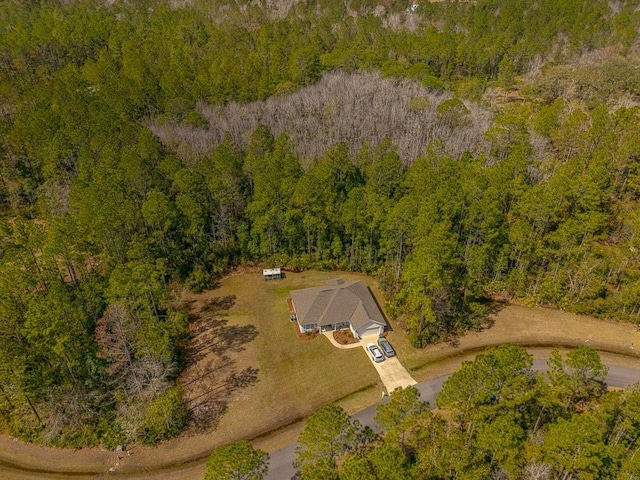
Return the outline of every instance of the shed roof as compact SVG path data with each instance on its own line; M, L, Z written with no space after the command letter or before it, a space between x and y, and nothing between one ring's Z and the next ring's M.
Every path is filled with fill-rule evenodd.
M325 326L348 321L354 329L372 321L385 327L386 322L371 292L363 281L340 282L334 279L321 286L291 291L290 294L295 308L298 321L301 325L312 325Z
M281 269L280 267L277 267L273 268L263 269L263 276L281 275Z

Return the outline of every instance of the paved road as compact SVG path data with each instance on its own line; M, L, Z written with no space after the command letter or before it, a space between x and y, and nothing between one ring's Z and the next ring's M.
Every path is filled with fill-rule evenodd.
M266 480L289 480L295 475L296 471L293 466L295 444L291 444L270 454L270 468ZM638 368L632 368L614 365L610 365L606 381L609 386L616 387L624 387L640 381L640 363ZM451 375L447 375L425 382L419 383L415 385L420 392L422 400L434 406L437 395L440 391L444 382ZM389 401L389 397L385 397L379 403L354 414L352 418L373 429L379 431L374 419L377 406ZM534 359L533 368L537 371L543 372L547 370L546 359Z

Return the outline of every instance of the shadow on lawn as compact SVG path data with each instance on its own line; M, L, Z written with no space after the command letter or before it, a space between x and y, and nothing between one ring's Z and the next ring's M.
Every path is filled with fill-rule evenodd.
M197 310L191 310L190 317L191 340L185 351L187 364L180 382L185 386L187 403L191 414L192 423L197 431L207 430L215 427L226 410L230 399L240 390L255 384L258 380L258 369L251 366L240 369L230 354L244 350L246 345L254 340L259 332L254 325L229 325L226 311L235 305L235 295L210 299Z
M476 324L470 328L478 333L492 328L495 323L495 315L508 306L510 301L506 298L497 296L481 299L477 303L484 309L476 317ZM457 334L452 334L448 341L449 346L457 349L460 345L460 336Z
M481 330L486 330L492 328L495 322L494 316L510 304L508 299L504 297L497 297L487 298L480 302L486 310L485 314L481 318Z

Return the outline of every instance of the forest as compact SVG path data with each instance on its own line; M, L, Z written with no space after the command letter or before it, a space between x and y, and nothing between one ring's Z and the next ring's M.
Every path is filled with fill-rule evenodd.
M499 295L600 317L640 323L640 211L639 207L640 115L640 2L632 0L487 0L420 3L414 12L406 1L193 1L3 0L0 11L0 429L27 441L66 446L114 445L127 441L155 443L180 433L190 418L177 381L189 335L185 293L210 288L222 274L242 264L270 264L295 269L338 269L367 272L378 279L388 298L387 309L418 347L452 338L485 323L489 299Z

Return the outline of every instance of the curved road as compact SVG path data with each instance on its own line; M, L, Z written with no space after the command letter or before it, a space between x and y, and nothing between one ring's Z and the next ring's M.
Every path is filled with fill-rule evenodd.
M23 469L19 464L12 464L4 461L0 451L0 479L5 480L56 479L82 479L113 478L115 477L102 473L79 472L75 473L57 473L53 471ZM140 471L124 476L129 479L180 480L198 480L203 478L206 458L191 461L181 465L166 469L149 471ZM267 480L289 480L296 472L292 465L294 456L295 442L270 454L270 466ZM624 387L640 381L640 364L635 368L609 364L609 372L606 379L607 385L615 387ZM421 399L433 405L437 395L440 391L444 382L450 375L447 375L414 385L421 393ZM386 397L378 403L352 415L352 418L377 431L377 427L374 421L375 412L378 405L388 402L390 398ZM546 359L534 359L533 368L538 371L546 371ZM114 478L122 478L121 474Z
M295 442L270 454L270 467L266 480L287 480L292 478L296 472L292 465L294 458ZM609 386L616 387L625 387L640 381L640 367L632 368L615 365L609 365L609 370L606 381ZM422 400L434 406L437 394L441 391L444 381L451 375L447 375L415 385L420 392ZM364 426L368 426L379 432L374 420L377 406L390 401L387 396L383 400L374 405L352 415L352 419L360 421ZM546 359L535 359L533 363L534 370L542 372L547 370Z

